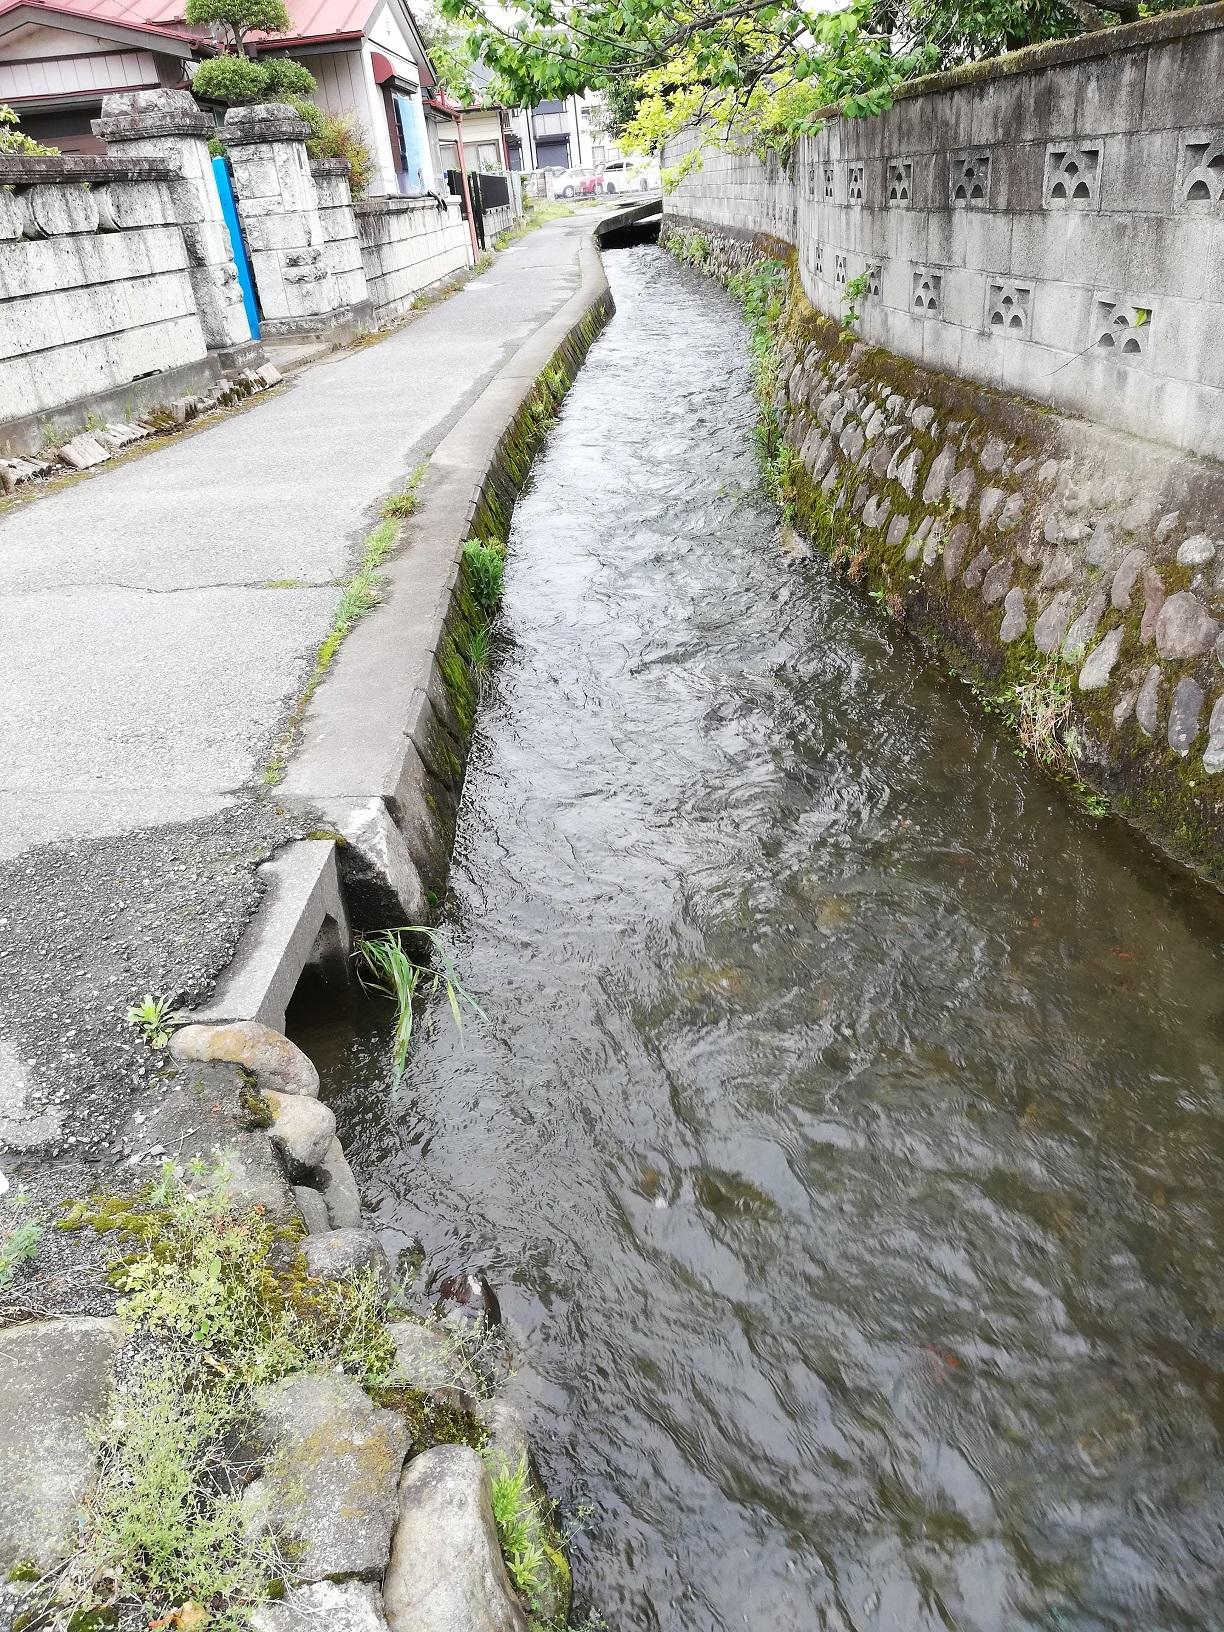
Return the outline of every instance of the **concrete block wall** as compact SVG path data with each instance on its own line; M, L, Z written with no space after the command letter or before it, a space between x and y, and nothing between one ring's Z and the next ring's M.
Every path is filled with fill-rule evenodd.
M173 370L205 359L208 347L197 307L189 255L172 193L174 170L151 163L115 161L104 157L0 160L0 424L48 413L74 400L106 393L148 374Z
M665 201L665 209L692 221L784 239L796 247L804 291L817 310L837 318L847 311L846 286L862 273L870 279L857 328L864 338L926 365L1199 454L1224 460L1224 5L1216 4L1041 47L916 83L883 116L859 121L830 117L816 136L801 141L786 168L748 153L710 149ZM667 164L676 164L695 143L690 135L668 149Z
M315 185L328 265L334 279L340 301L355 314L368 313L370 304L346 161L339 159L312 161L310 167Z
M440 208L435 199L386 197L357 203L355 212L366 281L377 321L387 321L407 311L416 295L472 264L470 233L457 201Z

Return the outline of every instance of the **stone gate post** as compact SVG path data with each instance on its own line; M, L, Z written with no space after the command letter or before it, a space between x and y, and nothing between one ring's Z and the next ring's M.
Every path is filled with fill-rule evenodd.
M350 322L352 314L339 289L320 213L319 200L304 142L309 128L288 105L271 103L229 109L222 134L232 162L239 213L259 295L265 334L278 335L316 331Z
M172 166L179 179L169 184L189 257L191 279L202 328L209 350L220 351L251 345L251 337L208 149L215 127L186 90L160 89L109 94L103 100L101 119L93 121L93 131L107 143L108 152L121 159L150 158Z

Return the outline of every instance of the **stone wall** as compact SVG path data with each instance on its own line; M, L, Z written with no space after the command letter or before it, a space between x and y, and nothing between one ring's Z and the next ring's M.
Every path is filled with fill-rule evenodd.
M791 268L791 291L777 353L776 413L780 481L798 523L854 581L1011 718L1036 756L1082 791L1096 790L1176 856L1224 882L1224 468L1056 414L850 339L843 328L812 308ZM759 263L769 241L677 226L665 222L665 239L725 275Z
M197 309L189 255L170 190L174 172L150 162L59 158L38 160L0 160L0 422L48 415L72 399L100 395L147 375L203 362L208 349Z
M411 306L414 296L472 264L470 233L457 201L441 207L434 198L399 198L387 197L360 202L354 207L366 281L376 318L381 322L403 314Z
M780 237L795 246L803 289L815 309L838 318L846 309L846 284L862 274L870 281L858 324L863 337L915 361L1200 454L1224 458L1224 6L1213 5L1034 49L907 86L890 112L873 119L828 118L818 135L800 142L788 166L710 147L666 205L695 220ZM668 163L678 162L696 138L688 137L668 151Z

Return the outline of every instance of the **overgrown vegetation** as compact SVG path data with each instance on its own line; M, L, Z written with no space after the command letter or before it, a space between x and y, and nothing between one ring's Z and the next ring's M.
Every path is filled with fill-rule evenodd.
M524 1458L513 1469L502 1456L495 1454L488 1458L492 1504L500 1545L514 1587L531 1609L536 1609L546 1567L543 1519L539 1505L532 1492L530 1474Z
M307 92L283 95L277 99L287 101L310 128L305 143L308 156L312 159L341 159L347 164L350 192L355 199L365 195L374 171L374 154L361 124L353 114L335 114L310 101Z
M241 1632L253 1608L268 1598L283 1566L273 1539L251 1523L225 1452L226 1442L242 1424L234 1394L224 1383L205 1376L187 1355L142 1358L126 1380L99 1440L97 1481L87 1506L88 1531L56 1594L59 1617L72 1627L110 1603L139 1605L148 1625L171 1624L183 1632Z
M462 1033L464 1010L481 1017L480 1006L462 985L454 959L439 933L428 926L409 925L361 938L354 954L361 983L389 998L395 1005L396 1019L393 1043L393 1068L397 1078L402 1076L407 1064L414 1028L413 1002L418 993L428 1002L444 990L455 1027ZM427 943L437 961L434 965L418 962L405 945L405 938L422 940Z
M343 583L341 596L333 616L331 626L316 655L314 668L298 700L288 725L263 773L264 784L274 785L281 780L296 731L314 692L329 670L342 644L360 619L381 602L384 583L381 567L399 539L395 519L384 519L366 539L361 559L354 573Z
M10 1196L6 1193L0 1201L0 1292L7 1290L19 1268L37 1255L43 1232L41 1222L30 1212L28 1198L20 1191Z
M500 605L505 567L505 551L503 546L495 540L469 539L463 546L463 561L473 595L486 617L492 617Z
M508 8L491 0L441 0L445 16L473 31L468 49L496 73L498 101L525 106L592 88L605 92L624 148L657 153L681 129L704 123L708 139L734 139L786 156L797 139L816 130L831 107L847 118L879 113L889 107L898 86L910 78L1015 48L1174 8L1179 0L1116 0L1106 7L1087 0L980 0L971 8L952 0L853 0L831 9L814 8L802 0L700 0L679 9L665 0L543 0L520 0Z

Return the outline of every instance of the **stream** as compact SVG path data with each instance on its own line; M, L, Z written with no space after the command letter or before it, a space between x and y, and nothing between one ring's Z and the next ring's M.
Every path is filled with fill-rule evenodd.
M1121 824L1081 815L970 697L819 558L787 542L759 481L744 327L729 296L652 245L606 256L618 310L575 382L514 515L501 634L470 760L444 928L483 1017L456 1034L443 1004L417 1031L406 1079L392 1081L385 1009L295 1026L319 1066L371 1213L391 1253L418 1254L422 1288L458 1267L482 1266L498 1289L515 1358L510 1397L523 1409L549 1488L583 1526L573 1545L578 1598L617 1632L1203 1629L1224 1627L1224 911L1217 895L1165 865Z

